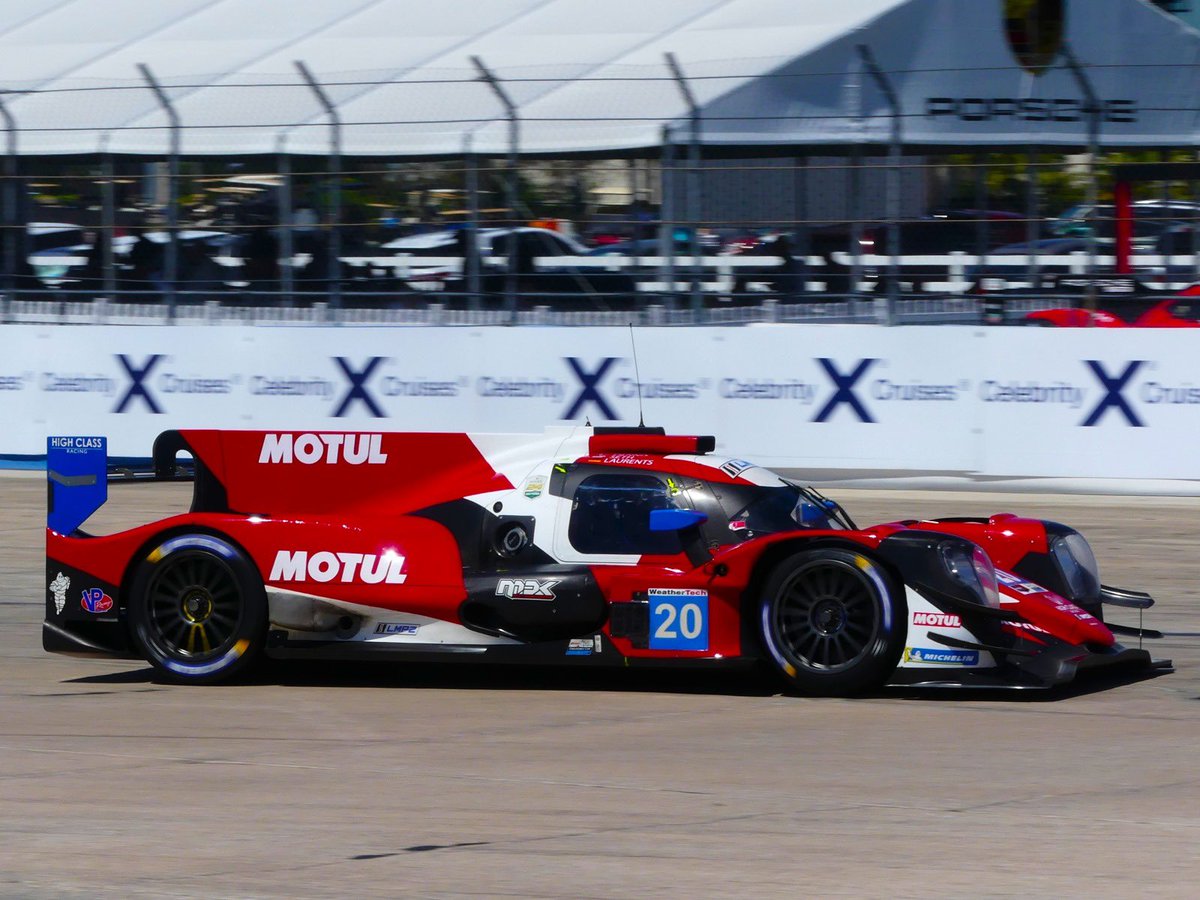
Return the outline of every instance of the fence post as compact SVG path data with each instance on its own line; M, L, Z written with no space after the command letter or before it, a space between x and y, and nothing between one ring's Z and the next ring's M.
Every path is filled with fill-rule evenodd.
M277 213L280 226L279 258L281 286L284 306L291 308L294 304L295 278L294 257L295 259L293 229L294 219L291 186L291 173L290 156L285 152L286 136L280 135L278 140L276 157L279 182L277 197Z
M675 225L675 149L669 126L663 126L661 138L662 143L660 172L661 184L661 193L659 237L659 255L664 261L659 270L659 279L663 282L668 308L674 310L677 305L675 293L676 268L675 261L674 229Z
M178 184L180 173L179 163L181 122L169 98L145 63L139 63L137 67L167 115L170 129L170 142L168 172L167 218L168 241L164 255L164 277L168 319L173 322L176 316L178 269Z
M102 198L100 239L103 243L103 292L110 303L116 299L116 281L114 245L115 229L115 169L111 153L107 152L108 134L103 139L105 150L102 155Z
M518 109L499 81L478 56L470 56L471 61L478 72L480 80L488 85L504 107L509 129L509 138L506 179L507 206L512 217L508 242L507 271L505 281L505 308L514 323L517 312L516 283L517 242L518 236L516 219L518 202L517 163L519 152L519 141L520 123Z
M801 259L800 280L795 287L797 294L807 295L810 271L809 263L810 249L810 231L808 207L808 156L793 158L794 215L795 219L793 253Z
M1040 237L1040 224L1038 220L1039 208L1039 189L1037 181L1037 171L1036 148L1030 147L1027 151L1026 170L1027 174L1026 187L1026 240L1028 248L1027 263L1027 277L1030 293L1040 291L1040 264L1037 243Z
M337 109L303 61L297 61L293 63L329 117L331 130L328 166L330 178L327 213L330 227L327 258L330 309L340 311L342 306L341 287L341 236L340 229L342 213L341 204L341 136L342 124ZM341 314L335 314L335 321L341 322Z
M1062 52L1067 65L1085 98L1088 117L1088 172L1085 204L1094 210L1097 204L1096 161L1099 151L1099 136L1101 120L1101 106L1090 80L1068 44L1064 42ZM1096 274L1097 236L1095 227L1088 229L1086 241L1088 264L1088 274L1094 278ZM1086 290L1086 307L1090 310L1096 310L1096 287L1094 281L1089 279ZM1087 324L1092 324L1090 315Z
M479 230L480 223L478 158L473 151L473 136L469 133L464 136L464 158L466 182L468 198L468 220L466 224L466 237L463 262L469 309L476 310L482 307L481 284Z
M17 124L2 97L4 92L0 92L0 116L4 121L6 132L6 148L4 169L3 210L3 236L4 294L1 321L9 321L16 287L18 235L17 188L18 161L17 150Z
M700 109L674 54L667 52L665 58L674 80L688 108L689 118L689 131L687 185L687 217L690 223L689 234L689 252L692 258L690 290L690 299L693 316L699 320L703 309L701 285L701 252L698 230L701 218L700 201L700 155L701 121Z
M900 162L902 150L902 112L898 97L886 76L877 64L868 45L860 44L857 48L866 70L871 76L885 97L891 110L891 130L889 146L889 164L887 178L886 214L888 219L887 232L887 251L889 255L887 294L887 325L895 324L896 304L898 298L900 241L898 222L900 215Z

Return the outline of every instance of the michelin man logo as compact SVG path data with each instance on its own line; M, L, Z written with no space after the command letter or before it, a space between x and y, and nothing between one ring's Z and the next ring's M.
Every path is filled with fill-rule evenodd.
M54 598L56 613L61 614L65 608L66 598L66 594L70 586L70 579L61 572L59 572L54 580L49 585L49 589L52 593Z

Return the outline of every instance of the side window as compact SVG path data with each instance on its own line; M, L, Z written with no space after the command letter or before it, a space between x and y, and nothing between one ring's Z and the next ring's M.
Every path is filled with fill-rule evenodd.
M640 473L594 475L581 482L575 492L568 532L569 543L579 552L601 554L674 554L683 550L677 532L652 532L649 528L650 510L672 508L676 506L664 483L652 475Z

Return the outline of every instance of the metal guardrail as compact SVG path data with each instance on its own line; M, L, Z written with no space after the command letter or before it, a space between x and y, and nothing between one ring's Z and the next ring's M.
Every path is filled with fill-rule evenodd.
M61 325L161 325L410 326L627 326L735 326L782 323L875 324L888 321L889 306L886 298L830 298L813 302L785 303L769 298L749 306L716 302L699 310L669 306L662 302L645 302L637 309L562 309L543 304L526 306L511 312L501 308L466 309L435 302L409 309L354 305L356 300L377 301L379 295L344 293L340 310L323 300L304 306L258 305L229 305L216 299L190 303L183 292L172 316L163 302L111 302L103 298L48 300L13 299L4 320L10 323ZM893 324L978 324L985 321L985 301L979 298L935 296L904 298L891 305L890 314ZM1066 299L1007 296L1003 299L1004 320L1016 323L1026 312L1066 305Z

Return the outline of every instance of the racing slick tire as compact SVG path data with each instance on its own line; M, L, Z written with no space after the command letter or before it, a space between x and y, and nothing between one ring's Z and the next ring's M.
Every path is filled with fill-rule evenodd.
M861 553L839 548L818 548L797 553L782 560L765 581L759 606L759 628L766 659L791 689L810 695L848 695L881 687L894 670L902 654L907 633L907 603L892 577L876 562Z
M170 681L193 683L210 683L225 680L245 671L261 653L267 629L267 605L263 584L255 567L241 551L219 537L207 534L181 534L157 544L142 560L132 577L127 611L134 638L150 664Z

